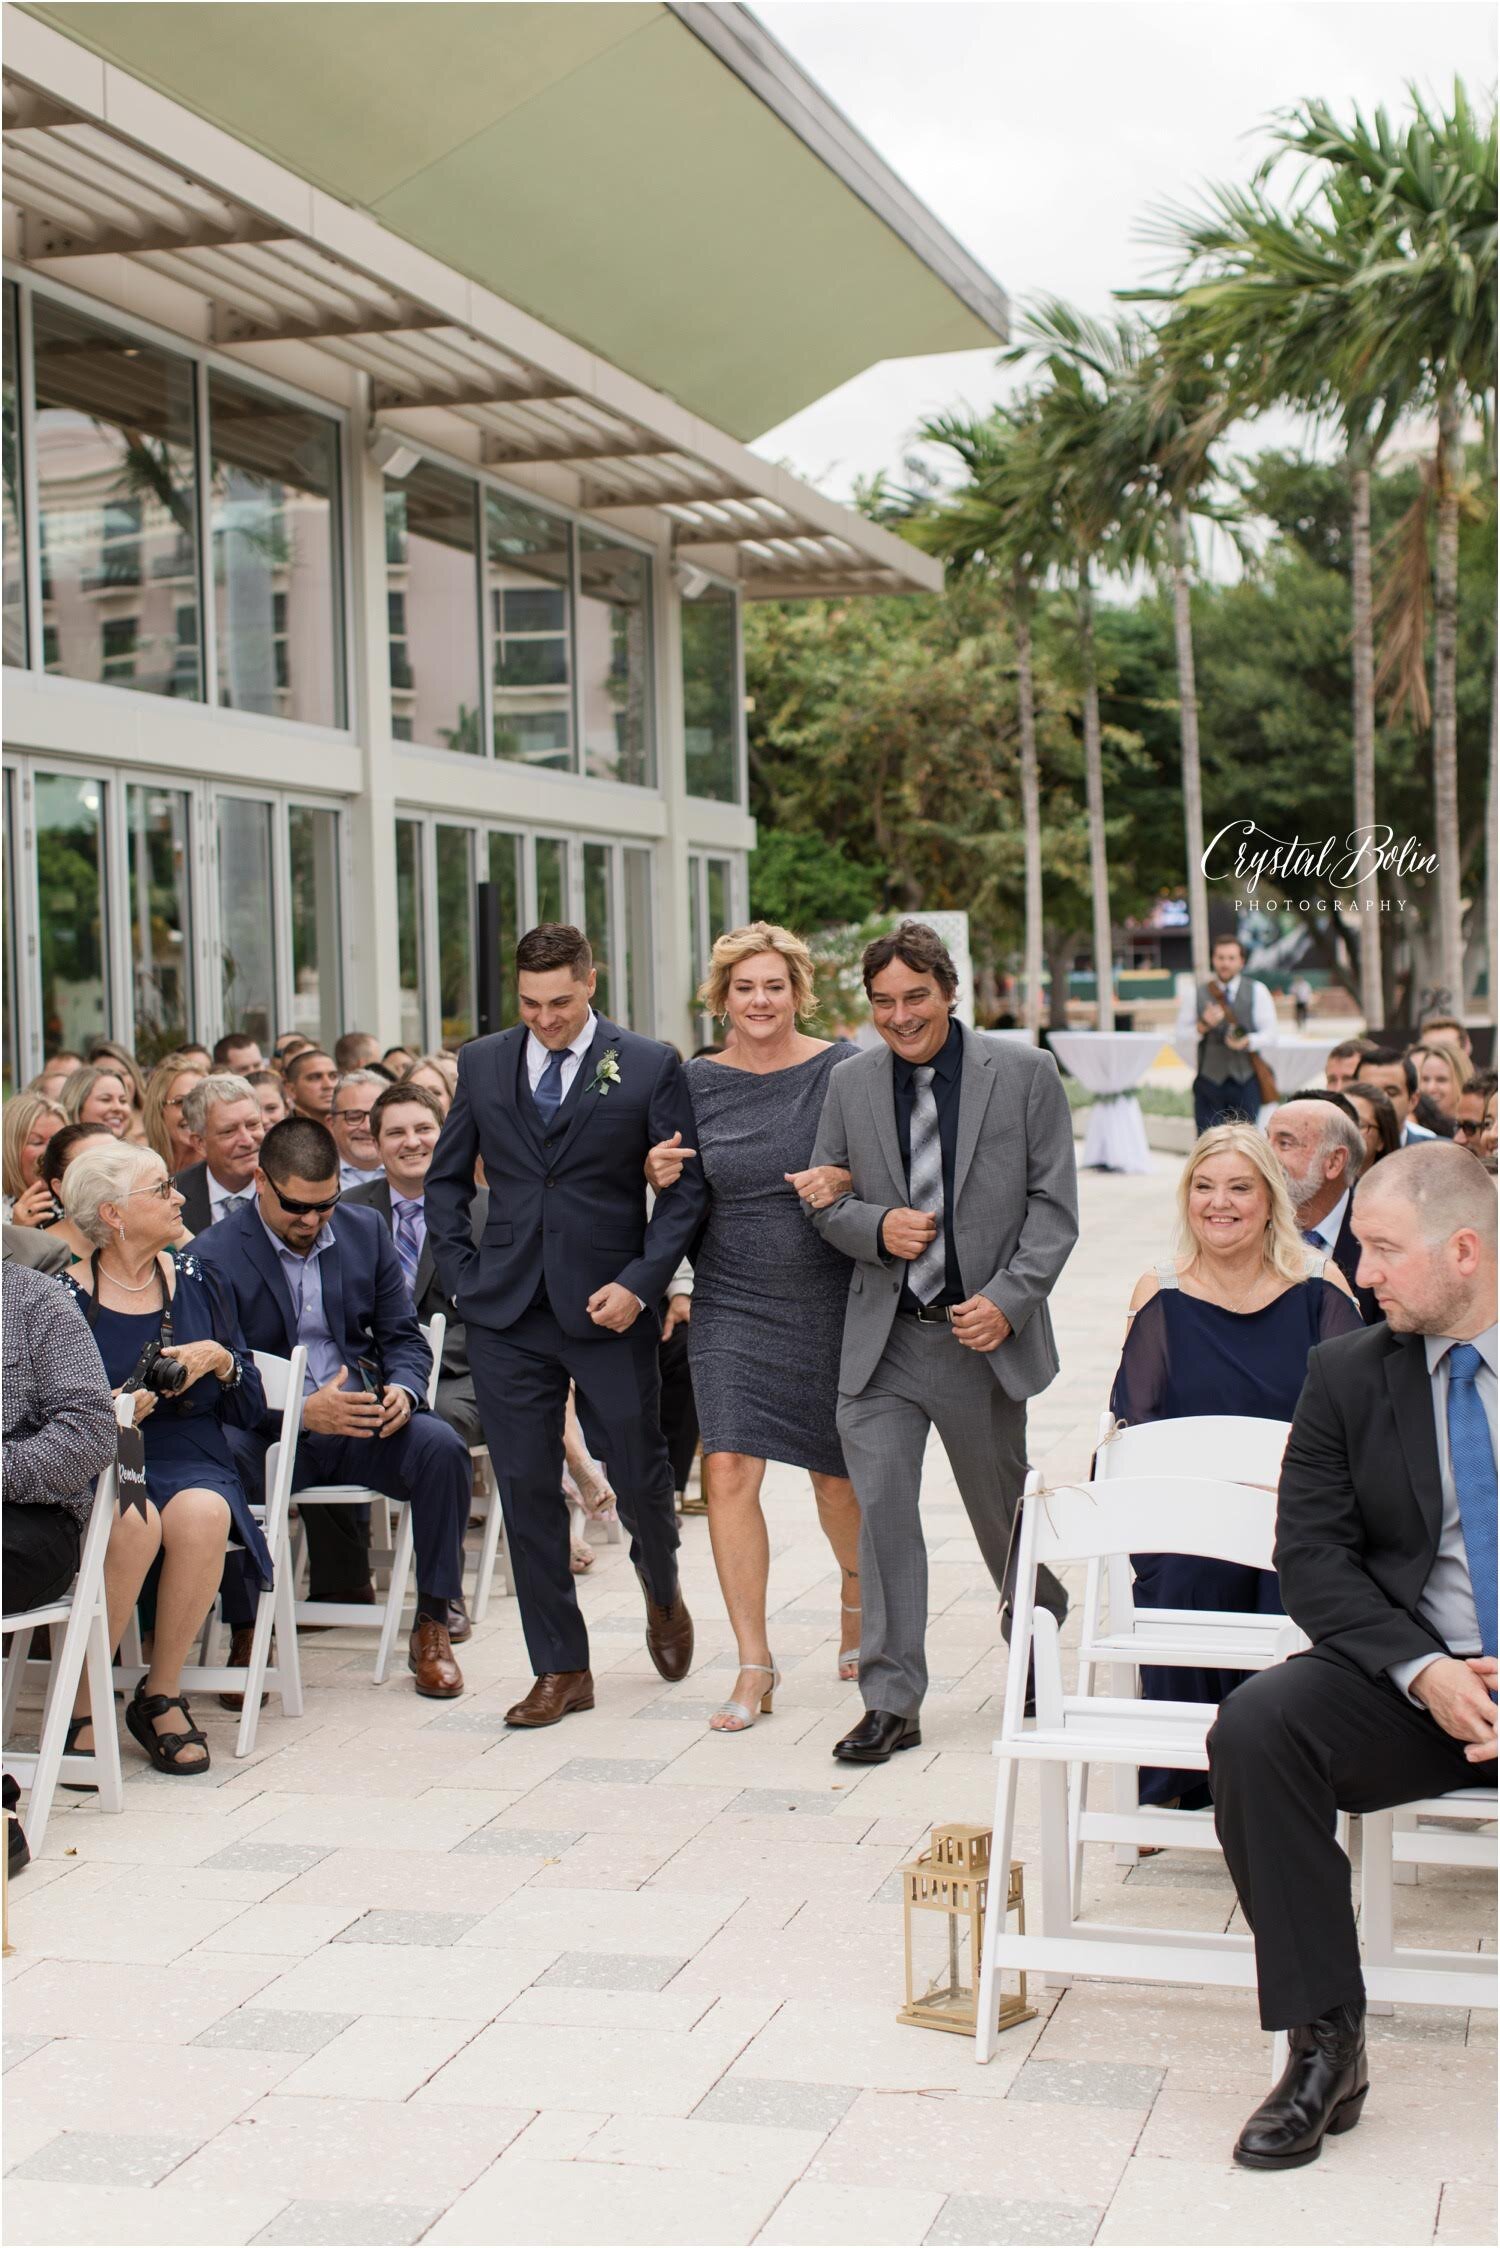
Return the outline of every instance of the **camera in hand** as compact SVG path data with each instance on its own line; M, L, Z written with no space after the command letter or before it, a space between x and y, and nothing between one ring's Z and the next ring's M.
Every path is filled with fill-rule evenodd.
M126 1389L142 1389L162 1398L175 1397L188 1386L188 1369L180 1360L167 1355L161 1343L153 1339L144 1348L136 1367L125 1385Z

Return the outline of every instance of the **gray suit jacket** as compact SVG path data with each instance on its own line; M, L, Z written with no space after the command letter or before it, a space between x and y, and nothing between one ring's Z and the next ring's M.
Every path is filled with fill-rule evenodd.
M1059 1369L1047 1298L1075 1243L1078 1230L1076 1170L1070 1111L1052 1055L1016 1042L990 1039L965 1027L953 1215L956 1246L965 1289L986 1296L1004 1312L1014 1333L987 1357L1001 1389L1018 1402L1045 1389ZM907 1206L908 1191L897 1134L892 1053L884 1042L832 1071L811 1163L849 1169L853 1191L811 1218L823 1238L854 1261L844 1331L839 1391L854 1396L866 1387L880 1360L895 1320L903 1267L882 1258L878 1243L879 1225L887 1210Z

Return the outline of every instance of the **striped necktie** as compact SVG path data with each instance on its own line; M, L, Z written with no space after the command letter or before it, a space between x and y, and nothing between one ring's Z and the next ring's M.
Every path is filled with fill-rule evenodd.
M249 1192L245 1191L225 1197L216 1207L212 1216L211 1223L217 1223L230 1216L246 1205L251 1198Z
M941 1140L933 1085L935 1072L931 1066L918 1066L912 1072L915 1091L911 1117L909 1179L910 1207L937 1217L937 1229L932 1243L909 1265L908 1284L919 1303L930 1304L941 1292L946 1278L946 1254Z
M424 1220L425 1215L422 1203L414 1200L395 1200L394 1205L394 1242L408 1286L415 1299L416 1281L425 1231Z
M1447 1354L1448 1379L1447 1414L1450 1460L1480 1631L1482 1653L1492 1657L1497 1653L1497 1514L1496 1463L1487 1416L1476 1385L1482 1359L1473 1343L1454 1343Z

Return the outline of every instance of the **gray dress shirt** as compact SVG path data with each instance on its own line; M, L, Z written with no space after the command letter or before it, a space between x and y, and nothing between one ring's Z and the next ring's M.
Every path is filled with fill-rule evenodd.
M1451 1462L1447 1420L1448 1352L1458 1338L1428 1335L1424 1341L1431 1386L1441 1480L1442 1516L1438 1549L1416 1610L1420 1619L1457 1656L1477 1655L1481 1650L1480 1633ZM1475 1385L1489 1426L1492 1449L1496 1449L1497 1415L1497 1326L1493 1324L1472 1339L1482 1361ZM1387 1674L1393 1684L1412 1701L1411 1681L1436 1658L1426 1655L1392 1666Z

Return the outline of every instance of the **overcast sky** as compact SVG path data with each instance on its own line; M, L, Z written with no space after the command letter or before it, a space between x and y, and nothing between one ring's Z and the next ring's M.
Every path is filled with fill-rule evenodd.
M755 14L1017 303L1038 292L1059 295L1094 313L1111 310L1111 290L1149 280L1157 254L1137 238L1140 218L1153 204L1182 198L1203 179L1245 179L1266 147L1261 125L1269 113L1307 96L1399 108L1408 81L1442 94L1460 72L1475 95L1495 84L1495 10L1482 0L1079 0L752 0ZM1017 379L996 369L990 351L882 363L756 441L756 449L843 497L854 475L897 468L921 415L961 401L982 408ZM1251 442L1286 441L1294 426L1283 419Z

